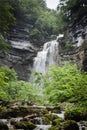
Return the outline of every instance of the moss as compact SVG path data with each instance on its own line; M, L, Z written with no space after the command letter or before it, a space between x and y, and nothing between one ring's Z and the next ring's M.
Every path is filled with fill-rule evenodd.
M53 120L58 118L58 116L57 115L49 114L45 114L44 117L47 117L50 121L54 121Z
M60 130L79 130L79 127L75 121L71 120L66 120L68 121L63 122L60 128Z
M60 123L64 121L62 118L58 117L58 118L52 121L52 125L56 126L54 125L60 125Z
M1 122L0 123L0 130L9 130L7 125L5 123Z
M42 123L45 125L50 125L50 120L46 117L42 117Z
M29 122L25 122L21 121L23 122L16 122L14 125L15 128L18 129L25 129L32 130L37 127L35 126L37 125L32 124L34 123Z
M48 129L49 130L58 130L60 129L53 126Z
M77 107L73 107L71 108L66 110L65 113L65 119L78 121L82 120L86 120L87 118L87 113L84 109Z
M2 106L1 108L0 106L0 118L2 118L6 112L7 111L7 107L6 106Z

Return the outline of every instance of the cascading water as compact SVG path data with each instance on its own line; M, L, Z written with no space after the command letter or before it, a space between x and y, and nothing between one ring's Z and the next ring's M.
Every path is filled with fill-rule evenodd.
M33 69L34 67L33 71L39 72L43 74L45 74L47 71L49 66L54 65L58 65L58 44L57 40L53 40L53 41L48 42L44 44L43 49L42 51L38 52L37 57L36 56L34 60L34 64Z
M48 42L44 44L43 49L43 50L37 53L37 55L34 60L33 68L33 72L38 72L44 74L48 71L49 66L54 65L58 65L58 44L57 40L53 40L53 41ZM47 130L52 126L50 125L44 125L42 122L40 125L36 125L38 126L34 129L37 130ZM41 87L37 89L40 90L39 93L43 98L43 93L41 88L43 87L39 86Z

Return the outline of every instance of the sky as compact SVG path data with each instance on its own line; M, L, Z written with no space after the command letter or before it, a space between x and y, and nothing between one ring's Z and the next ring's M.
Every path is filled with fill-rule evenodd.
M48 8L52 9L56 9L57 6L59 2L59 0L46 0L47 6Z

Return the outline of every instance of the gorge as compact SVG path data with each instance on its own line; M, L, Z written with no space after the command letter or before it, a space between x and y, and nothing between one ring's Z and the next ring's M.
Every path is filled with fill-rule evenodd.
M87 128L87 0L60 0L56 10L48 8L46 4L45 0L1 0L0 3L0 130L14 130L18 129L29 130L86 130Z

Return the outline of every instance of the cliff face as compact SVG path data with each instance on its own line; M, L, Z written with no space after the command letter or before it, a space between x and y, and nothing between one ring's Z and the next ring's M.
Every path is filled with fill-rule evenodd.
M76 64L77 64L78 67L86 71L87 71L87 18L85 15L80 21L73 24L74 25L69 25L68 29L66 30L64 36L65 34L65 37L61 39L59 39L59 43L60 61L61 64L61 61L71 61L71 63Z
M37 51L38 50L29 43L25 42L16 42L12 41L12 45L11 49L7 52L3 53L4 52L0 52L0 64L1 66L5 66L5 65L12 69L12 68L15 69L16 73L17 71L18 77L19 79L23 80L27 80L27 81L29 80L29 76L30 76L33 64L33 59L35 56Z
M4 52L0 52L0 66L9 66L7 67L12 68L17 72L18 76L19 79L28 81L33 67L33 60L37 53L37 52L39 49L42 43L35 43L34 41L34 44L31 38L30 40L30 35L29 37L30 32L33 28L32 24L29 23L29 19L28 19L25 17L21 15L21 17L18 16L17 21L15 26L14 24L14 26L10 28L9 33L8 40L11 41L11 48L7 51L9 52L2 53Z
M83 62L85 54L84 53L84 49L82 47L78 47L80 48L77 48L73 51L63 52L65 53L61 52L63 53L60 52L60 63L61 65L61 62L65 61L63 62L68 61L69 61L73 64L76 64L79 68L83 68Z

